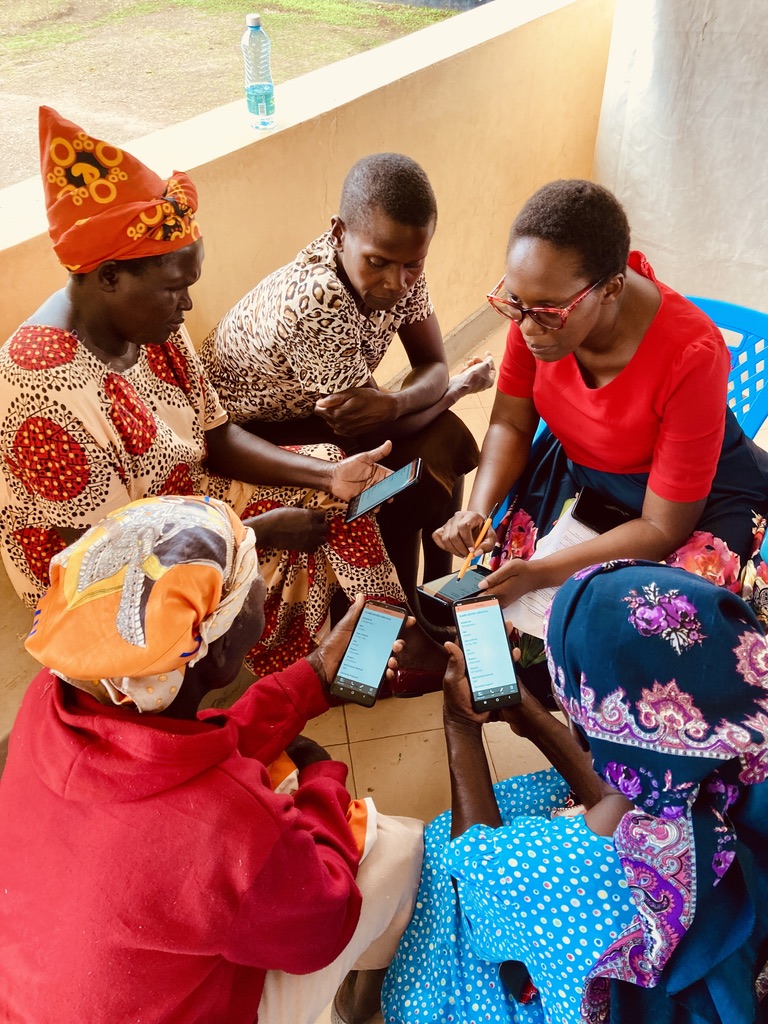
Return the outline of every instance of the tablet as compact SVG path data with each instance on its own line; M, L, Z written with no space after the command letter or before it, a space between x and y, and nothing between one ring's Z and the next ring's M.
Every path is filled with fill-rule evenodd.
M344 522L350 522L360 516L376 508L419 480L422 467L422 458L417 458L361 492L350 501Z

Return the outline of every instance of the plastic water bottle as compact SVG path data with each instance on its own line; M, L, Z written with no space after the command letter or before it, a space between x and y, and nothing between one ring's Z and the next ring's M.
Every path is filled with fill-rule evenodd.
M270 68L271 45L269 38L261 26L261 18L259 14L247 14L246 19L246 29L241 41L245 72L245 94L252 127L259 129L267 129L274 126L274 87Z

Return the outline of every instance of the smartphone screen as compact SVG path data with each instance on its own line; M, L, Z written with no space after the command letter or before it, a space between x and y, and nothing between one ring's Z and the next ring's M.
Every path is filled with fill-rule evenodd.
M361 492L354 498L349 503L345 521L349 522L379 506L404 489L414 483L419 479L421 471L421 459L417 458Z
M491 569L479 564L469 568L461 579L455 574L424 584L418 588L419 592L436 599L446 604L453 604L458 601L473 596L477 596L479 583L491 573Z
M500 604L497 597L489 596L454 604L454 613L459 637L464 654L474 709L479 712L486 711L516 703L521 699Z
M329 688L333 695L368 707L373 705L379 692L393 644L397 638L406 615L405 610L399 607L369 601L364 606L336 675Z

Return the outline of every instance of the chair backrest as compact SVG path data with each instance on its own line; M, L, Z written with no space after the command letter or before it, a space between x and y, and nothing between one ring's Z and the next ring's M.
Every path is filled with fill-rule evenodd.
M691 301L710 317L721 330L731 353L731 370L728 382L728 403L745 433L753 439L768 416L768 375L765 370L768 359L768 314L749 308L707 298L688 296Z

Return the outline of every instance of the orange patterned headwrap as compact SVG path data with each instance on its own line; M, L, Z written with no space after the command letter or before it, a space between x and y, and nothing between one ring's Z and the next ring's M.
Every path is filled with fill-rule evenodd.
M50 569L51 585L39 603L26 645L28 652L65 681L90 693L103 703L134 703L140 711L159 711L171 704L182 684L186 667L204 658L211 643L226 632L240 612L259 570L253 531L245 527L226 504L206 497L160 496L136 501L115 511L52 560Z
M39 112L41 171L45 191L49 230L58 259L72 273L88 273L107 260L122 260L163 254L185 247L202 236L194 215L197 209L197 191L186 173L176 171L166 182L134 157L112 145L92 137L49 107L41 106Z

